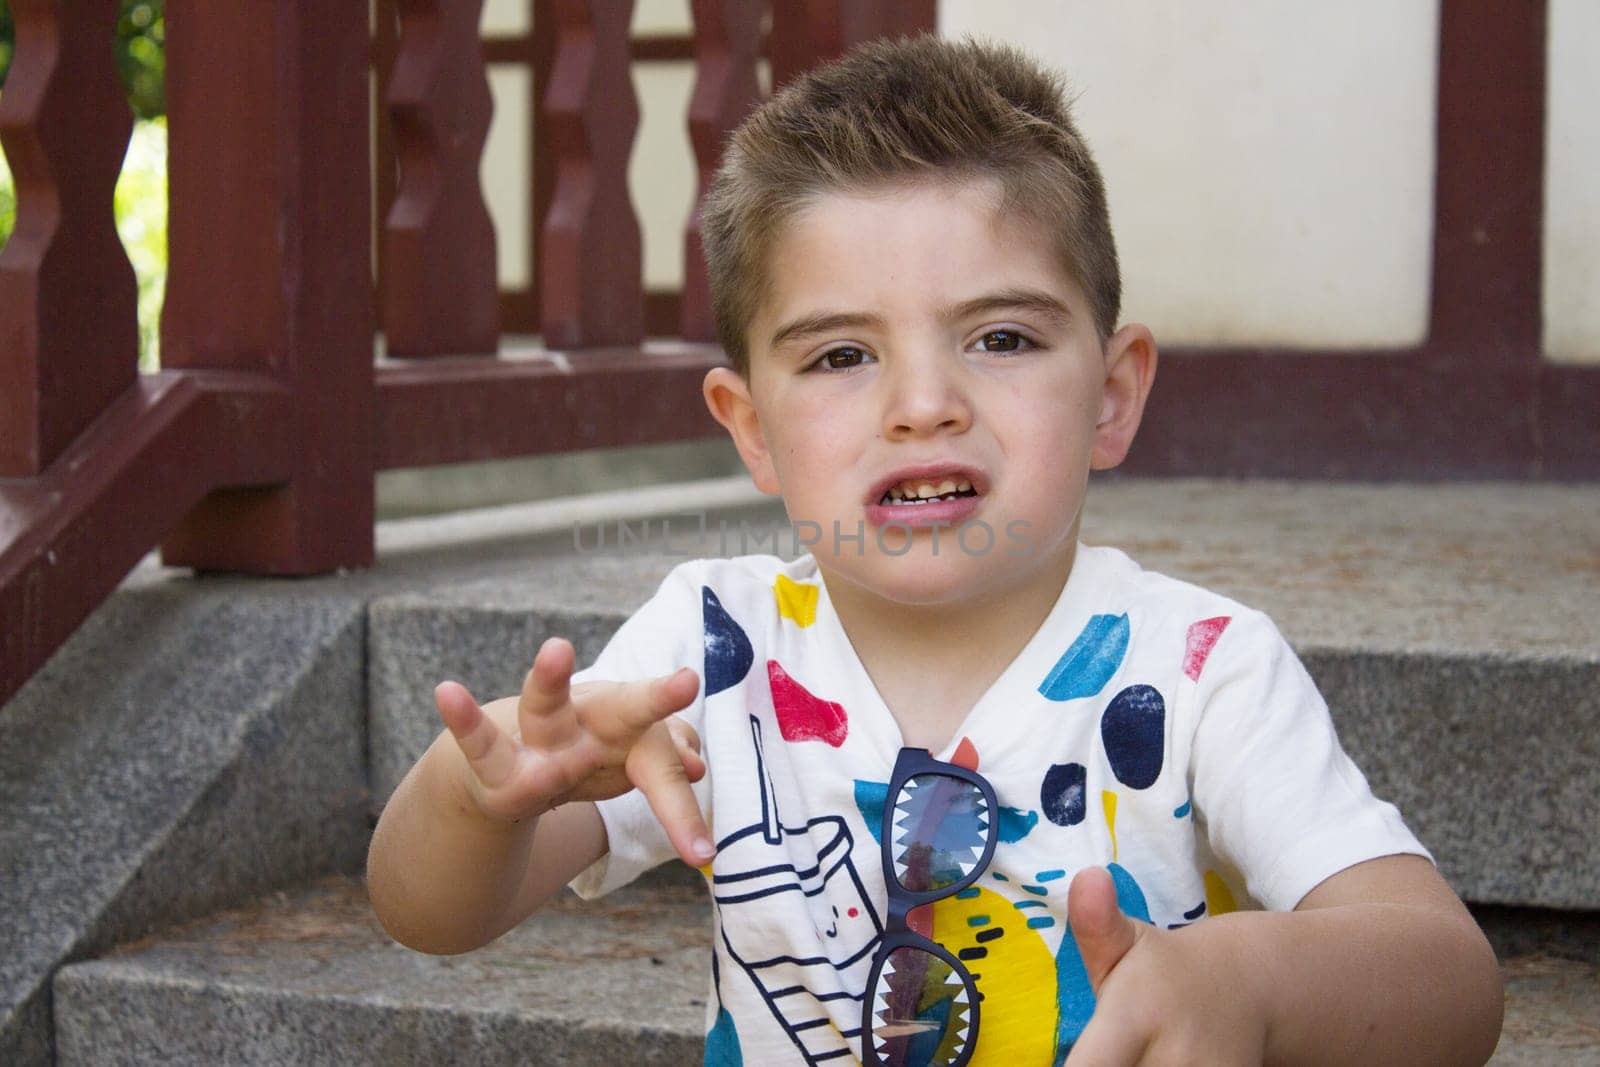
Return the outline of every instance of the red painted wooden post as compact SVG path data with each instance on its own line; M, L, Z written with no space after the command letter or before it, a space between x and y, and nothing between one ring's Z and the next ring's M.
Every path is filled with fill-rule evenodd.
M711 310L701 238L701 205L722 154L724 140L760 99L757 66L764 4L740 0L693 0L696 80L690 104L688 125L697 165L697 189L685 235L685 269L680 328L684 340L715 341L715 327Z
M556 0L549 6L556 22L556 54L544 105L548 149L555 154L556 182L544 227L541 257L541 325L546 346L555 349L634 344L643 338L641 235L627 186L627 166L638 122L638 108L630 76L629 29L633 0Z
M1444 373L1480 373L1496 368L1521 367L1531 377L1541 358L1545 117L1546 13L1543 1L1506 5L1490 0L1455 0L1440 9L1433 280L1428 345L1440 359L1432 362Z
M483 0L399 0L399 48L388 89L399 173L397 195L385 223L382 312L387 354L394 356L425 356L498 351L499 327L495 234L479 183L479 164L493 108L478 30Z
M366 4L263 0L250 11L205 0L169 0L167 15L169 138L169 279L162 327L165 366L263 371L285 384L291 396L289 415L277 432L290 442L292 460L288 484L213 493L163 546L167 562L201 568L277 573L311 573L371 562L373 520L373 330L368 113L368 17Z
M114 400L136 382L138 356L136 279L114 227L113 192L132 127L132 116L115 69L111 45L118 12L117 0L62 4L47 0L12 0L17 48L0 108L0 135L18 192L15 228L0 256L0 477L28 477L42 472Z

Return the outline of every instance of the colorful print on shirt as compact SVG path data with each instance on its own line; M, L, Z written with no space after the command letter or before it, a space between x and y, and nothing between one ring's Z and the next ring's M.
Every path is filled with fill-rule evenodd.
M975 769L993 784L1001 807L995 858L976 884L932 906L931 936L968 967L980 996L981 1020L973 1064L1059 1065L1093 1012L1093 995L1067 919L1066 894L1073 875L1090 864L1110 868L1123 911L1142 921L1175 928L1237 906L1289 908L1315 884L1353 861L1421 850L1391 807L1376 800L1338 746L1325 706L1287 645L1263 616L1201 589L1142 570L1116 550L1082 547L1072 574L1041 628L977 703L938 758ZM702 669L703 696L682 714L700 734L709 773L695 788L719 851L706 871L716 922L705 1063L848 1063L861 1058L864 990L888 912L879 839L890 771L901 748L899 728L855 655L811 558L743 557L681 564L577 680L648 678L687 664ZM632 792L599 805L612 851L573 883L581 894L594 897L675 856L643 798Z

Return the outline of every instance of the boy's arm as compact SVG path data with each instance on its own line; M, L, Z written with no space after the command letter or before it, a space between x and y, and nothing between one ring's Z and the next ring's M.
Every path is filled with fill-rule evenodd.
M1503 1005L1501 977L1493 952L1463 905L1426 859L1402 854L1360 863L1323 881L1290 913L1241 912L1218 916L1172 932L1133 921L1117 910L1110 877L1097 869L1080 873L1070 890L1071 925L1098 999L1094 1014L1067 1062L1068 1066L1183 1063L1385 1064L1482 1064L1491 1055L1499 1036Z
M487 944L532 912L607 851L606 833L593 801L639 787L683 856L699 864L709 858L709 837L689 783L705 774L697 737L687 723L667 718L693 700L699 683L691 670L631 683L591 683L570 687L573 650L568 642L552 639L541 649L519 695L479 707L463 687L445 682L435 696L446 729L408 774L385 807L368 853L368 890L378 919L396 940L420 951L455 954Z
M387 804L373 836L368 861L368 890L376 915L393 939L415 950L437 954L463 953L489 943L534 911L606 851L606 837L595 804L577 801L515 822L487 818L460 789L453 764L465 762L447 731L432 746L401 782ZM493 715L495 704L483 709Z

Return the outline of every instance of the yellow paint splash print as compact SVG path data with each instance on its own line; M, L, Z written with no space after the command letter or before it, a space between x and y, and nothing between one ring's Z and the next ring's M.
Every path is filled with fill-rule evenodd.
M1215 870L1206 870L1203 875L1207 912L1213 916L1229 913L1237 910L1237 904L1231 889Z
M969 887L957 896L937 901L933 907L933 938L962 960L974 977L981 1004L981 1037L970 1067L1002 1067L1051 1062L1056 1048L1057 986L1055 957L1040 934L1028 925L1029 918L1042 912L1018 907L1011 901L982 887Z
M811 626L815 621L820 588L816 584L794 582L785 575L779 573L774 584L774 591L780 616L790 619L802 628Z
M1115 792L1107 790L1102 790L1102 806L1111 840L1113 861L1118 860L1118 850L1115 820L1117 808L1117 796Z

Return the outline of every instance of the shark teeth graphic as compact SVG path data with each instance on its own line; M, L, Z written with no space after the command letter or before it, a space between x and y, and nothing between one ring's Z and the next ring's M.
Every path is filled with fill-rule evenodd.
M875 993L873 1004L873 1008L874 1016L880 1020L886 1020L888 1016L889 1012L886 996L883 990L884 987L880 984L879 991Z
M994 817L981 793L969 783L948 775L928 774L910 778L897 792L892 810L890 837L894 872L900 884L914 891L924 891L966 879L975 868L991 833Z
M919 953L914 956L939 970L929 974L919 965L897 971L892 962L898 953L886 957L873 991L872 1016L878 1023L871 1028L873 1046L881 1059L887 1062L907 1053L905 1041L918 1035L939 1034L939 1048L926 1067L951 1064L966 1052L974 1036L969 988L959 972L936 958ZM891 995L913 993L917 1002L947 1002L950 1008L941 1021L937 1015L908 1018L892 1009L889 1002ZM916 983L920 972L923 981L933 983L914 990L897 990L891 981L902 973Z

